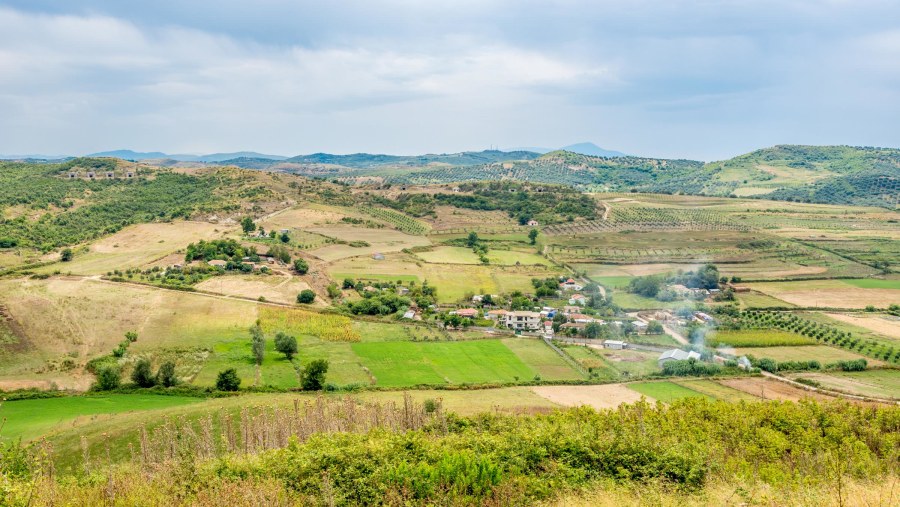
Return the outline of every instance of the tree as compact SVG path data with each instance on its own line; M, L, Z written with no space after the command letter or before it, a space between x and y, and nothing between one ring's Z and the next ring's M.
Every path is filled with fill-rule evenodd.
M283 243L289 243L290 241L290 237L288 233L286 232L282 232L279 237L280 241Z
M535 245L536 244L536 240L539 233L537 229L531 229L528 234L528 236L531 245Z
M466 242L467 246L471 248L475 246L479 243L479 239L478 234L474 231L473 231L468 234L467 240Z
M121 372L118 366L108 366L98 371L97 380L93 387L96 390L102 390L102 391L115 389L119 387L121 382Z
M662 334L664 331L663 325L659 322L655 320L651 320L648 324L647 329L647 334Z
M293 355L297 353L298 349L297 341L295 337L282 332L278 332L275 337L274 343L277 351L283 353L288 360L292 359Z
M603 327L598 323L594 322L590 322L585 326L584 331L584 337L591 339L595 339L600 337L603 331Z
M248 234L256 230L256 225L251 217L247 216L241 220L241 226L244 233Z
M137 361L131 375L131 380L139 387L144 388L148 388L152 387L156 384L156 380L152 372L150 360L143 358Z
M299 258L294 261L294 269L298 274L303 275L307 273L309 269L308 263L302 258Z
M250 327L251 341L251 346L253 354L257 364L261 365L263 361L265 350L265 339L262 330L258 323Z
M305 289L298 294L297 298L297 302L303 304L310 304L314 302L316 296L315 292L309 289Z
M355 287L355 283L353 279L347 278L346 277L343 281L342 288L345 289L352 289Z
M72 260L74 256L74 254L71 248L66 248L62 250L60 258L62 262L68 262Z
M324 359L318 359L310 362L303 370L301 376L301 386L303 390L312 391L320 390L324 387L325 376L329 367L328 361Z
M218 373L216 384L216 389L222 391L237 391L241 383L241 379L238 377L236 369L232 368L229 368Z
M157 373L156 382L164 387L172 387L178 384L179 380L176 374L174 361L165 361L160 367Z

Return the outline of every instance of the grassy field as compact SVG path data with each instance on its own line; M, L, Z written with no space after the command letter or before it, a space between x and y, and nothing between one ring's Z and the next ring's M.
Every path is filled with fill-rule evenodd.
M508 382L529 380L540 374L541 370L548 371L553 363L546 354L525 350L525 346L517 343L515 352L501 340L478 340L480 341L427 343L415 342L358 343L352 345L352 349L361 359L377 380L377 385L394 387L421 384ZM539 357L540 367L534 367L524 362L522 356ZM538 341L533 341L535 347L547 347ZM562 359L558 357L558 363L566 366ZM558 372L564 372L561 366Z
M28 440L47 435L52 432L59 432L88 421L95 421L107 414L138 413L192 404L200 402L201 398L132 394L110 394L73 397L21 400L3 402L0 406L0 416L4 421L1 435L3 439L18 439Z
M795 374L793 378L801 377L811 379L820 383L825 387L860 395L900 399L900 370L890 369L870 370L859 372L843 372L809 373Z
M855 333L865 336L869 336L875 339L886 339L900 340L900 317L897 317L885 314L847 314L827 313L829 314L821 314L825 321L832 325L850 330ZM806 314L803 316L808 316L811 314Z
M416 253L416 256L429 263L472 264L482 264L479 258L470 248L446 246L440 246L428 251ZM545 258L531 251L490 249L487 256L491 265L511 266L516 265L540 265L551 266L551 262Z
M263 298L267 301L289 304L295 303L297 294L303 290L311 288L303 278L291 275L287 276L272 275L232 275L212 277L196 285L196 289L207 292L253 299ZM325 305L320 300L319 305Z
M795 305L768 295L758 292L747 292L735 293L735 296L742 309L786 308L795 307Z
M321 247L308 252L311 254L326 261L334 261L346 258L360 256L370 256L375 253L399 252L404 249L430 245L430 241L425 237L406 234L392 229L375 229L335 225L337 226L310 228L308 231L347 242L364 241L370 246L355 247L345 244L335 244Z
M674 382L662 381L654 381L652 382L642 382L626 384L627 387L643 395L665 403L688 397L701 397L709 399L715 399L715 397Z
M621 307L628 310L663 309L674 309L686 306L692 306L693 302L679 301L671 301L665 302L635 294L622 291L615 291L612 296L614 302Z
M842 360L849 360L862 358L863 356L838 348L826 346L811 345L809 346L788 346L766 347L757 347L739 348L735 349L735 355L752 355L758 358L768 357L777 361L812 360L819 360L823 365L832 362ZM865 358L872 364L879 363L869 358Z
M737 331L717 330L708 334L706 338L707 344L712 347L726 346L735 347L767 347L813 345L818 344L815 339L786 331L776 330L745 330Z

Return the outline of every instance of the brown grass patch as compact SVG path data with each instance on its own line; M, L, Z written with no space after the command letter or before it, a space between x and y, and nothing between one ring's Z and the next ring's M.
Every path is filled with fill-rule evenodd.
M770 379L763 377L754 377L750 378L738 378L721 380L717 381L721 384L766 400L797 401L804 399L812 399L821 401L828 400L834 400L835 398L818 393L807 391L779 381Z
M876 333L895 338L900 338L900 320L885 316L860 316L844 314L830 313L825 314L834 319L853 325L870 330Z
M621 384L606 384L604 385L580 386L539 386L531 388L533 392L550 401L566 407L579 406L589 406L596 409L604 409L615 408L624 403L632 403L640 400L643 396Z

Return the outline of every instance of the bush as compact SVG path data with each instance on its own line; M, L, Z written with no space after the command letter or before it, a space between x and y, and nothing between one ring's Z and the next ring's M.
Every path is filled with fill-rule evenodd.
M143 358L136 363L131 375L131 380L138 386L144 388L153 387L156 383L156 379L152 373L151 365L149 359Z
M315 292L309 289L305 289L298 294L297 299L297 303L304 304L310 304L314 302L316 296Z
M119 387L121 383L121 369L117 366L107 366L99 370L95 384L92 386L93 390L104 391L113 390Z
M329 367L328 361L324 359L318 359L310 362L303 370L301 374L301 386L303 390L310 391L315 391L322 390L325 380L325 376Z
M671 376L710 376L719 374L722 369L719 365L711 363L706 363L692 358L687 360L678 360L664 362L662 370L664 375Z
M303 275L308 273L309 267L308 263L303 259L299 258L294 261L294 268L297 273Z
M229 368L218 373L216 384L216 389L223 391L236 391L240 388L241 381L235 368Z
M66 248L62 250L60 260L63 262L68 262L72 260L74 256L73 250L70 248Z
M175 367L175 363L171 361L167 361L161 365L157 373L156 380L158 384L167 387L172 387L178 384L179 380L176 374Z

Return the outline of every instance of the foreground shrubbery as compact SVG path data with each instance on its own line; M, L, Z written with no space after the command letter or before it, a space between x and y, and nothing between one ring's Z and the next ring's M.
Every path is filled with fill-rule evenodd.
M238 420L167 423L141 437L133 462L123 468L106 468L92 461L81 475L68 480L48 479L41 467L14 446L4 454L2 487L7 503L47 504L65 498L85 504L121 502L166 505L197 502L206 505L223 504L219 500L240 491L257 499L258 504L367 505L377 504L524 505L602 484L639 488L644 485L701 499L708 484L729 484L738 489L751 485L784 490L813 489L835 501L849 482L896 480L900 450L900 407L860 407L844 403L754 403L732 404L695 399L679 401L669 406L641 403L599 413L588 409L573 409L547 415L527 416L489 414L466 418L444 414L438 405L360 406L349 400L329 402L320 400L302 408L272 410L255 415L243 412Z

